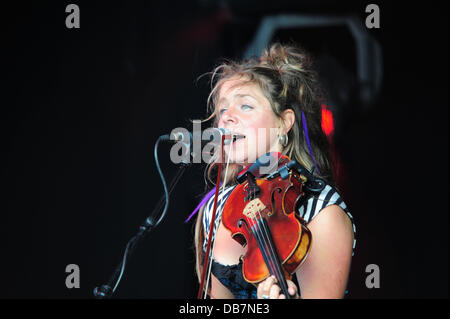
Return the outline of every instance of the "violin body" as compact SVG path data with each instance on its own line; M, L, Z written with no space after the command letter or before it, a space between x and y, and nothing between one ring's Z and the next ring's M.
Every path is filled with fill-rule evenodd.
M272 274L268 267L268 254L273 254L281 266L284 278L291 279L291 275L296 271L305 259L311 246L312 236L303 219L297 214L295 209L298 202L303 197L301 176L291 171L288 177L283 179L279 176L269 181L264 178L255 179L259 192L257 197L249 199L246 196L249 183L245 182L237 185L226 201L222 215L222 222L224 227L231 232L232 238L247 248L246 254L240 257L243 263L243 275L246 281L252 283L257 283L267 278Z

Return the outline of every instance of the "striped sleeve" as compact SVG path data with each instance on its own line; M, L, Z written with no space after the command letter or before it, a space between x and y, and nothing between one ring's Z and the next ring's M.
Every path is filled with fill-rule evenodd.
M231 193L235 186L227 187L222 193L221 189L217 201L217 206L215 222L212 239L214 240L215 234L220 221L220 219L226 200ZM206 235L203 245L203 250L206 251L207 243L209 234L210 226L211 219L214 206L214 194L208 201L205 206L205 209L203 215L203 227L205 231Z
M352 223L353 231L354 234L353 251L352 255L354 255L354 251L356 246L356 227L352 216L347 206L344 202L341 196L335 188L329 185L326 185L322 192L317 196L310 197L308 200L301 204L298 210L300 217L304 219L307 224L316 216L326 207L332 205L338 205L349 217Z

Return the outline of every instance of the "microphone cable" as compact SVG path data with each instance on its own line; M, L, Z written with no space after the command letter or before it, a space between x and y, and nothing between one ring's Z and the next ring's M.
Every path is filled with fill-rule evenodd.
M116 290L122 278L126 266L127 260L129 256L135 247L138 240L145 235L146 231L150 228L154 228L158 226L164 218L167 212L169 204L169 193L165 179L160 166L157 152L159 145L160 141L170 140L170 135L163 135L158 138L155 144L154 149L154 153L155 163L164 188L165 200L164 208L158 220L154 223L155 216L149 216L145 221L139 228L139 232L129 240L126 246L123 256L120 268L120 272L118 276L115 285L111 290L112 283L111 282L106 285L101 286L101 288L96 287L94 290L94 295L97 297L102 298L111 296ZM177 176L173 184L174 186L181 176L181 175ZM117 269L112 278L114 278L118 271ZM109 280L113 282L113 279Z

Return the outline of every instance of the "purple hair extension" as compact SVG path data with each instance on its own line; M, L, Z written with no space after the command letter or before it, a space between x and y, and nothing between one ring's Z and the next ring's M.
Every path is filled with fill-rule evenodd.
M185 221L186 224L195 214L214 194L215 192L215 187L211 189L205 196L195 209L189 216Z
M311 156L314 163L315 168L319 175L321 175L320 171L314 157L311 146L307 128L306 119L303 110L301 111L302 117L303 128L308 148Z

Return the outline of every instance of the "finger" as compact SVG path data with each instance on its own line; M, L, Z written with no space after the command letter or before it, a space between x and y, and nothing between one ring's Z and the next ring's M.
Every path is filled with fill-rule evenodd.
M297 292L297 287L292 281L288 280L287 281L288 287L288 291L290 295L295 296L296 296Z
M299 290L295 287L292 287L288 288L288 290L290 294L291 295L295 297L299 296L298 291Z
M268 297L269 295L270 288L273 284L274 278L271 276L270 276L259 284L257 288L257 294L258 298L263 298L264 295Z
M266 285L268 285L265 287L269 288L276 282L276 278L274 276L270 276L266 281Z
M259 283L257 287L257 294L258 298L262 298L264 283L264 281L263 281Z
M270 292L270 289L276 280L275 277L271 276L267 278L264 283L264 294L265 292L268 296Z
M277 284L273 284L270 288L270 290L269 295L270 299L277 299L279 298L280 288Z

